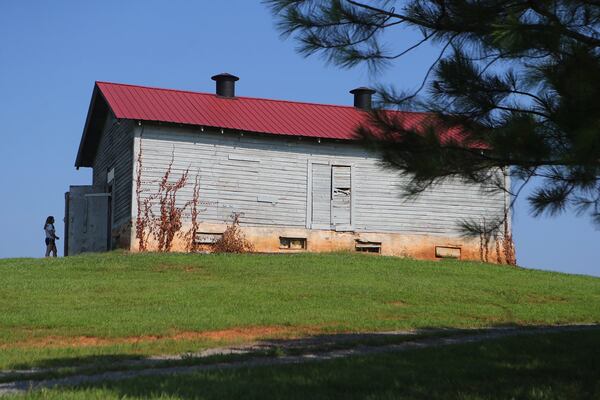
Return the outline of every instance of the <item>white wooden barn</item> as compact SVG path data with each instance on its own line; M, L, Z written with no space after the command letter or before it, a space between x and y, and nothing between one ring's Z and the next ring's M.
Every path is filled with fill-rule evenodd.
M436 186L415 199L404 199L402 188L407 179L396 172L380 167L378 154L361 147L355 139L355 129L365 118L365 109L370 107L371 90L364 88L353 90L354 106L327 105L235 96L236 76L221 74L214 76L217 92L213 94L96 82L75 166L93 168L93 183L89 186L72 186L66 196L66 254L122 248L137 251L140 244L135 232L141 205L157 191L159 181L171 164L171 179L177 179L184 171L189 170L188 182L177 194L178 205L188 204L193 200L196 178L199 197L196 233L192 239L183 234L176 235L172 250L187 250L189 239L206 248L223 233L234 214L239 215L241 229L258 252L339 251L365 251L432 259L441 257L480 258L480 241L462 238L458 223L463 219L495 218L503 216L507 208L507 199L504 193L491 193L484 188L455 181ZM417 125L423 120L424 114L406 113L406 123ZM188 207L183 216L182 232L189 232L192 217Z

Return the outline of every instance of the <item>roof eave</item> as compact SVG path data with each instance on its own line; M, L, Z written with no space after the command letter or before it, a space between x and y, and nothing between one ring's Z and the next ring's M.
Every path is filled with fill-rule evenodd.
M84 150L87 139L92 117L91 117L95 107L98 96L99 90L97 83L95 83L90 102L83 131L75 163L75 168L86 167L92 167L91 163L83 159L84 155Z

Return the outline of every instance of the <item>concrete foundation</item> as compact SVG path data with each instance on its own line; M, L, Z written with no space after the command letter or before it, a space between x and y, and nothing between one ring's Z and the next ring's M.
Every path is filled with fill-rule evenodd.
M299 228L271 227L250 227L246 226L239 229L253 245L255 252L276 253L355 251L361 244L374 245L380 244L378 253L382 255L408 257L419 259L436 260L444 258L454 258L477 261L481 261L481 249L479 240L429 235L413 235L397 233L377 232L340 232L329 230L315 230ZM189 235L184 234L189 231L189 226L184 226L179 235L174 239L172 251L177 252L185 252L189 247ZM280 238L293 238L306 239L306 249L296 249L282 248ZM198 232L205 234L221 234L226 228L226 224L200 224ZM498 257L496 245L493 241L489 244L488 261L495 263L503 263L502 256ZM130 246L122 246L134 252L138 251L138 243L135 237L135 231L131 230ZM151 237L147 246L150 251L156 250L156 244ZM211 244L203 244L198 246L199 251L210 251Z

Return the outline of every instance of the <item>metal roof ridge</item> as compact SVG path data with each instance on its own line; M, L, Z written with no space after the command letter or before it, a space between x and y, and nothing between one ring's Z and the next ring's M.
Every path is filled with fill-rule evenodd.
M350 105L346 106L347 105L332 104L303 101L286 100L257 97L241 96L236 96L235 98L247 100L254 100L267 101L281 103L302 104L307 105L327 107L333 107L359 111L364 111L362 110L357 110L355 106ZM220 97L213 93L186 90L180 89L164 88L153 86L140 85L102 81L95 81L96 84L104 84L118 86L136 87L137 88L157 90L202 95L211 96L216 98ZM421 115L426 114L434 114L429 112L390 110L384 110L386 111L390 111L411 114L417 114Z

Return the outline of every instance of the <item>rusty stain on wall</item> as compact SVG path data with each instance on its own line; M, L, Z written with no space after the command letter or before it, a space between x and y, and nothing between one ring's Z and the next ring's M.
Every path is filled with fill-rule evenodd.
M398 233L358 232L338 232L330 230L319 230L299 228L271 227L255 227L243 226L239 228L253 244L255 252L266 253L330 252L341 251L355 251L357 240L368 242L381 242L381 255L405 257L429 260L439 260L443 258L436 256L436 247L443 247L460 249L460 260L467 260L480 261L480 247L478 239L473 239L427 235L415 235ZM280 237L301 238L306 238L307 250L281 249ZM226 228L227 224L218 224L200 223L198 228L200 232L222 233ZM172 251L179 252L186 252L188 242L184 235L179 235L174 239ZM157 250L157 244L151 239L148 245L148 250L153 251ZM491 253L489 262L496 263L503 261ZM133 239L130 251L138 252L137 241ZM198 247L200 251L210 251L210 245L203 245ZM190 227L184 226L181 231L185 232Z

